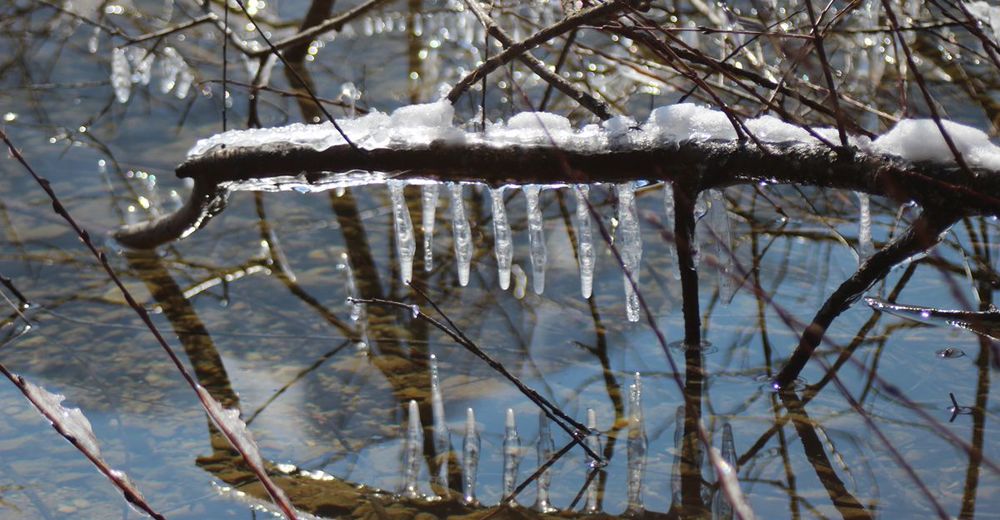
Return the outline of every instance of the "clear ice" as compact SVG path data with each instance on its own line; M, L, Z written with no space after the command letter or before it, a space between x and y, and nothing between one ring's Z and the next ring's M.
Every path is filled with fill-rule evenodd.
M503 450L503 497L507 497L512 494L517 484L517 478L521 452L521 443L517 432L514 413L513 409L508 408L506 412L505 431L502 448Z
M664 189L664 211L665 215L664 222L664 227L673 235L675 230L674 226L675 220L675 206L673 185L669 182L664 182L663 191ZM680 277L680 273L677 260L676 237L674 243L667 248L668 262L672 268L674 279L679 281Z
M419 498L419 488L418 479L422 455L423 441L423 431L420 419L418 404L415 400L410 400L408 407L407 432L404 444L403 455L404 474L403 495L408 498Z
M628 501L626 514L633 515L640 515L644 510L642 495L642 483L648 446L641 403L641 383L640 374L636 372L634 378L634 383L629 386L629 411L627 441L627 496Z
M424 265L425 271L430 272L433 267L433 238L435 223L435 216L438 199L439 183L429 183L421 186L422 218L423 243L424 255Z
M578 254L581 293L584 298L589 298L592 294L595 260L590 211L588 206L589 186L584 184L580 184L573 187L573 191L576 197L576 206Z
M617 242L625 273L624 281L626 300L626 311L628 322L638 322L640 315L640 308L638 296L635 289L639 284L639 274L642 252L641 232L639 227L637 211L634 196L634 186L631 182L616 184L618 199L618 214L620 238Z
M396 247L399 260L402 280L404 284L408 284L412 279L412 269L416 246L413 227L409 211L404 198L404 189L405 185L404 181L391 180L387 182L390 193L394 218L394 226L396 237Z
M591 514L600 512L598 479L596 475L588 485L586 491L586 502L584 512ZM595 432L597 427L596 414L594 409L588 407L587 414L587 427L591 430L591 434L586 438L585 442L589 449L596 453L600 453L601 448L599 439ZM595 470L592 459L590 458L589 454L585 454L585 459L591 472Z
M467 504L473 504L477 503L476 494L476 482L480 452L481 440L476 425L474 410L468 407L466 418L465 433L463 445L463 501Z
M867 193L856 192L859 202L859 226L858 249L859 265L869 258L874 252L874 246L872 241L870 199Z
M551 459L555 452L554 443L551 434L548 417L543 413L539 413L539 423L538 438L536 447L537 461L540 467ZM536 502L533 509L539 512L547 513L556 511L556 508L551 505L549 496L549 492L551 481L551 467L540 474L537 480L537 495Z
M459 183L449 183L452 218L453 236L456 260L458 265L459 284L464 287L468 284L471 265L472 250L471 231L465 212L463 197L463 186Z
M723 304L727 304L731 302L735 292L734 271L734 252L732 242L732 227L726 203L722 191L713 189L708 191L709 208L707 216L708 224L713 233L718 267L720 298Z
M440 380L438 362L435 354L431 354L429 363L430 367L430 376L433 442L435 450L435 457L438 468L437 474L433 476L435 483L445 489L448 485L447 476L447 465L450 448L450 434L447 426Z
M507 290L510 283L512 259L513 255L512 233L505 209L503 195L504 187L490 189L492 207L495 243L495 254L497 259L499 284L503 290Z
M547 246L545 241L542 216L539 204L540 187L536 185L525 185L523 189L527 203L527 215L529 236L530 258L532 266L532 279L534 292L539 295L544 292L545 278L545 269L547 261Z

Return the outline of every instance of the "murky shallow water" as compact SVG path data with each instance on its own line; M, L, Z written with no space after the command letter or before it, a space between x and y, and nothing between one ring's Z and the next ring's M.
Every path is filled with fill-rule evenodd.
M593 298L581 299L574 243L575 196L567 189L541 191L548 256L545 292L532 293L525 197L520 190L507 191L507 209L514 234L514 262L528 274L524 299L498 288L489 192L467 185L464 198L475 248L468 287L459 287L445 189L439 202L432 271L423 270L420 232L413 278L461 329L519 378L580 422L593 407L609 466L598 476L604 512L619 515L627 506L626 402L633 372L642 372L647 455L641 496L647 511L665 513L708 500L714 487L708 471L677 480L679 378L700 398L702 420L718 447L725 424L732 427L742 489L760 518L861 516L922 517L933 515L931 504L815 360L805 369L798 399L769 392L765 377L778 370L796 343L802 325L858 263L838 234L854 242L858 207L852 194L766 186L769 202L749 187L727 189L737 262L750 274L729 305L719 301L719 275L709 268L700 273L705 354L670 351L681 370L675 375L647 322L627 322L621 270L606 242L597 239ZM371 306L361 323L352 321L344 254L350 260L358 295L427 305L400 281L389 192L385 187L365 187L338 194L233 194L228 210L195 235L150 257L116 251L111 264L210 390L238 404L267 459L391 493L401 491L407 402L417 399L429 427L429 354L438 356L451 447L456 453L450 484L457 489L467 407L474 409L482 443L476 496L486 506L501 499L505 409L513 408L524 450L519 479L536 470L537 409L514 386L443 334L403 311ZM0 363L80 407L91 421L110 465L128 472L155 507L170 518L248 518L255 514L246 501L221 489L250 479L212 432L193 395L106 276L52 211L43 193L14 161L0 162L0 270L35 304L33 331L0 348ZM17 114L5 130L38 172L49 178L70 212L96 237L127 220L128 207L157 195L169 209L171 190L187 193L170 171L194 140L219 130L218 97L193 96L182 102L138 90L128 105L115 104L109 86L67 87L67 83L107 78L107 57L85 52L85 29L76 29L61 51L40 39L29 45L34 61L51 65L34 80L5 74L1 111ZM836 374L850 395L948 513L996 516L999 478L981 459L1000 460L988 426L998 417L990 343L966 330L922 327L857 304L835 321L827 335L834 345L856 349ZM13 385L0 386L0 518L86 518L135 517L112 488L30 408ZM987 236L996 259L997 223L973 221L955 228L931 258L894 271L868 294L945 308L972 308L975 294L964 268L974 249L968 233ZM640 289L670 343L683 338L680 290L666 242L658 231L663 215L662 185L651 185L636 192L643 246ZM460 511L453 503L396 502L391 496L300 475L278 481L296 488L302 509L331 514L426 511L436 515ZM567 509L586 481L586 459L578 447L552 466L551 502ZM611 186L593 186L590 199L607 227L616 213ZM895 226L897 209L875 199L875 241L883 241ZM404 191L414 223L420 223L420 189L412 185ZM949 392L973 412L951 418ZM421 464L420 492L432 493L427 462ZM369 101L378 107L395 104L389 88ZM832 364L840 351L826 344L819 355ZM942 358L935 353L946 347L962 350L964 357ZM517 499L528 506L536 500L533 484ZM372 85L391 74L391 67L369 73ZM971 457L941 431L974 446ZM157 176L152 191L135 171ZM885 388L896 386L921 413ZM570 439L555 429L557 450ZM790 329L781 312L799 322ZM55 83L51 90L24 84ZM48 12L33 21L41 28Z

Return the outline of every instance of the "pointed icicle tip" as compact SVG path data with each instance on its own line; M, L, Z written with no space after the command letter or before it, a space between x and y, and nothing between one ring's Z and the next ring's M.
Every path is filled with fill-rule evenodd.
M511 428L515 428L515 417L514 412L512 408L508 408L506 411L506 419L505 424L506 428L510 429Z
M476 426L475 414L473 408L469 407L471 408L467 408L466 419L466 432L468 433L475 432Z

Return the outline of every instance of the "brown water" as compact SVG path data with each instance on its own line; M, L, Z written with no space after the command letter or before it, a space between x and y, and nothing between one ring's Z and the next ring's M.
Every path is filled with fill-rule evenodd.
M91 30L42 7L23 15L17 2L2 4L4 64L0 108L6 131L35 170L49 179L68 211L108 248L113 267L213 395L240 409L268 462L335 477L331 480L295 472L278 478L302 510L325 515L444 515L468 512L455 501L400 500L407 402L419 400L425 425L430 427L428 356L438 356L453 457L450 486L457 491L466 408L474 408L482 443L476 496L487 507L501 500L504 411L513 408L524 448L519 480L536 470L537 408L509 382L445 335L402 310L371 306L361 321L351 320L348 258L358 295L428 305L400 281L388 189L378 186L311 194L233 194L228 210L201 231L150 256L119 251L105 233L139 215L172 208L171 189L185 197L187 187L171 174L195 140L221 130L219 85L196 85L184 101L138 86L127 104L118 104L107 81L110 49L105 37L95 55L86 50ZM727 188L739 288L731 303L720 301L720 274L707 263L699 273L703 336L712 346L701 353L671 349L686 388L700 404L698 415L718 447L725 423L733 430L741 489L760 518L931 517L935 500L951 515L997 518L1000 450L990 426L996 419L995 348L990 340L963 329L923 326L856 304L835 321L816 357L832 365L845 347L854 354L836 368L837 386L813 358L796 392L779 397L766 384L797 344L798 335L824 300L855 269L858 210L854 194L783 186ZM541 195L548 255L544 295L532 293L524 194L508 189L507 212L514 231L514 260L529 276L524 299L498 288L489 195L484 187L466 186L465 202L475 248L468 287L459 286L445 189L438 205L432 270L422 264L419 187L404 191L418 232L414 280L459 328L511 372L578 421L593 407L609 464L598 476L604 513L619 515L627 508L626 401L633 373L641 371L647 450L641 497L649 514L710 514L714 478L681 459L686 444L675 439L683 398L650 324L626 322L622 272L610 248L595 231L597 265L592 299L581 299L575 251L575 198L569 189L545 189ZM62 393L90 419L108 463L129 473L155 508L170 518L251 518L259 514L247 498L227 491L235 486L260 499L260 489L213 431L192 393L107 277L21 166L9 159L0 163L0 271L33 302L31 331L0 347L0 363L51 391ZM136 518L113 487L49 427L11 384L0 385L0 518ZM896 269L867 294L902 302L952 309L976 309L994 298L1000 229L995 220L970 220L956 226L932 255ZM378 86L363 101L386 110L414 98L430 99L437 85L406 80L406 35L328 43L330 60L358 53L385 57L384 67L353 65L321 72L323 93L335 98L342 81ZM651 184L636 191L643 242L640 290L669 342L683 339L680 291L668 242L658 233L664 217L662 185ZM584 452L576 447L552 467L551 502L568 509L588 477ZM873 199L874 238L880 244L916 213ZM261 106L268 125L297 119L297 106L274 95ZM611 186L593 186L590 200L608 227L616 213ZM428 467L433 449L427 428L427 451L419 479L421 492L432 495ZM245 91L240 89L228 124L245 124ZM195 65L214 53L174 41ZM953 417L949 392L968 410ZM199 79L216 79L218 71L205 64ZM13 317L3 322L2 336L22 322ZM535 503L534 484L517 501ZM570 439L553 429L557 450ZM247 79L237 61L229 73ZM947 347L965 356L938 356Z

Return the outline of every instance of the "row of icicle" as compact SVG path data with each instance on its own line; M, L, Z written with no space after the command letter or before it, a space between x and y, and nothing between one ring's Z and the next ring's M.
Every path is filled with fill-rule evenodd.
M615 241L625 273L624 280L627 319L633 322L639 321L639 299L629 278L638 286L643 247L635 198L635 182L614 184L618 202L616 217L617 237ZM705 219L710 231L704 242L715 245L714 255L719 265L722 302L730 302L736 289L733 279L732 231L724 198L720 190L707 190L699 196L695 206L695 220ZM525 274L513 261L512 231L506 212L503 192L509 187L489 188L493 217L494 245L500 288L507 291L513 275L515 297L524 297ZM543 186L525 185L520 187L526 199L529 248L533 291L540 295L544 292L546 267L548 256L542 211L539 199ZM593 288L595 253L588 185L574 185L572 189L576 198L576 232L581 292L584 298L590 298ZM404 196L405 181L389 180L388 185L392 205L397 252L403 283L411 281L416 247L414 228ZM468 285L473 249L470 226L463 199L463 185L459 183L446 183L449 195L454 249L460 286ZM439 184L421 184L421 193L424 266L428 272L433 269L433 239ZM670 183L664 183L665 228L672 231L674 214L673 192ZM676 266L676 251L670 246L671 262ZM701 255L696 253L696 266Z
M627 472L626 515L636 515L645 512L642 489L648 444L641 402L642 390L640 374L636 372L628 390L626 442ZM402 496L412 499L426 498L420 492L419 475L423 458L424 436L417 401L411 400L408 406L402 462L403 470ZM439 471L431 476L432 482L442 489L447 489L447 457L451 447L449 431L447 427L436 356L430 355L432 432ZM473 409L467 408L462 447L462 501L469 505L479 505L476 489L481 440ZM519 472L522 455L522 444L517 430L514 411L507 408L503 441L502 498L510 497L525 476ZM674 440L676 450L671 487L673 500L679 504L681 492L680 461L684 427L684 410L682 406L677 409ZM540 413L536 456L539 467L556 454L548 417ZM536 497L532 508L537 511L549 513L558 511L550 499L551 476L549 468L538 476L535 483ZM704 499L712 504L713 518L732 519L733 511L720 492L710 485L704 488ZM601 512L598 478L589 480L582 496L584 513ZM734 469L737 465L737 458L731 426L727 423L722 427L721 456ZM584 441L590 450L598 453L602 450L594 409L587 409L587 427L591 432ZM596 467L590 457L585 455L588 472ZM697 467L701 467L703 461L694 461Z

